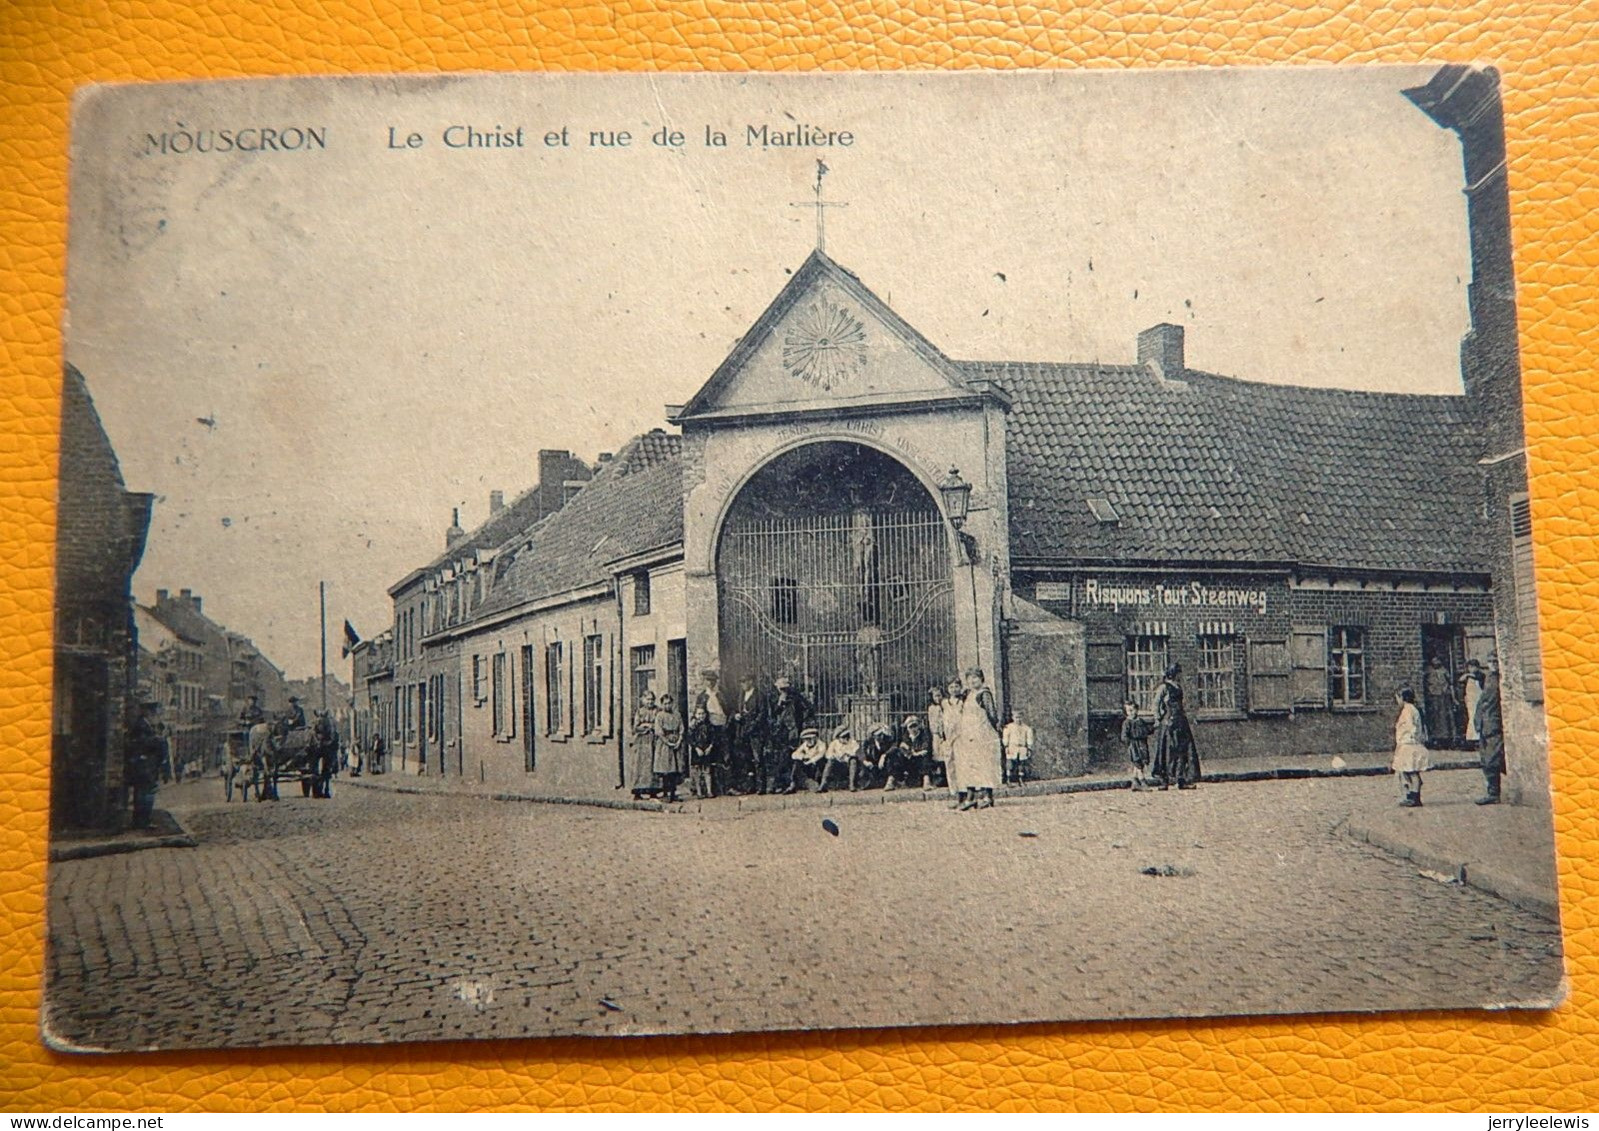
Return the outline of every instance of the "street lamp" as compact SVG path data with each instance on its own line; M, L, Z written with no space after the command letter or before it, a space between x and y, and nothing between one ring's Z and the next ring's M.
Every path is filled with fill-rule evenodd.
M947 476L938 486L947 515L958 535L969 564L977 561L976 539L963 529L968 514L972 485L963 480L957 468L951 467Z

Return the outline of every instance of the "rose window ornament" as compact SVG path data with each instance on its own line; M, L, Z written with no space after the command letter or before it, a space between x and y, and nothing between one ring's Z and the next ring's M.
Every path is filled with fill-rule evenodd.
M866 332L862 322L855 314L839 305L823 302L810 307L800 314L785 336L783 348L783 366L788 373L811 384L824 392L830 392L863 367L866 359Z

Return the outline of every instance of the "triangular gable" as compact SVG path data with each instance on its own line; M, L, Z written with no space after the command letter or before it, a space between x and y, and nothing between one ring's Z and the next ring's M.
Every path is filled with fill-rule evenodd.
M679 420L772 405L814 404L970 393L963 371L855 277L818 250L811 254L691 401L674 418Z

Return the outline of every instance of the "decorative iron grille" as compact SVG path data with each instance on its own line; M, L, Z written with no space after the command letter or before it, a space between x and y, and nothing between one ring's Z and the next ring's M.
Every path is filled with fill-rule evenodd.
M841 513L790 518L734 517L723 532L718 561L724 679L752 673L764 681L786 673L816 707L819 727L833 727L845 718L886 722L922 708L928 686L949 681L955 670L953 587L945 525L937 510L885 511L857 508Z

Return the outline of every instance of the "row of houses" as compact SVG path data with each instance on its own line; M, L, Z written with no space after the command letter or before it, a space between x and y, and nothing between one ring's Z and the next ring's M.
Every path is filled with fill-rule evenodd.
M563 452L541 452L539 485L469 534L452 520L444 551L393 585L393 627L357 649L353 686L363 735L382 734L392 770L584 791L619 786L634 706L645 689L685 702L702 671L716 671L730 690L739 676L789 676L813 701L822 724L892 722L925 706L928 687L980 666L1005 707L1038 730L1037 773L1067 775L1119 761L1118 726L1125 701L1147 711L1167 665L1181 663L1204 756L1335 753L1389 748L1394 696L1403 687L1458 686L1472 660L1503 672L1514 794L1548 797L1503 158L1493 71L1449 66L1408 97L1464 141L1474 268L1459 394L1427 396L1320 389L1216 375L1189 364L1183 327L1161 323L1139 334L1124 364L966 361L949 357L818 246L689 403L666 406L666 422L591 467ZM1438 721L1438 740L1464 742L1463 715Z
M52 729L51 821L53 831L117 829L126 821L129 809L125 782L127 741L142 699L153 699L163 705L163 719L176 765L216 766L227 733L252 695L269 711L285 710L292 689L281 670L246 636L221 625L203 613L202 598L190 590L157 590L153 604L138 604L132 596L132 578L142 557L155 499L152 494L127 490L117 458L80 371L70 364L64 367L59 475Z
M207 771L218 766L228 734L251 696L269 713L283 712L293 691L284 674L247 636L222 626L204 613L202 597L185 588L175 594L160 588L152 605L134 604L134 618L137 631L137 681L140 692L161 702L174 765L196 764Z

